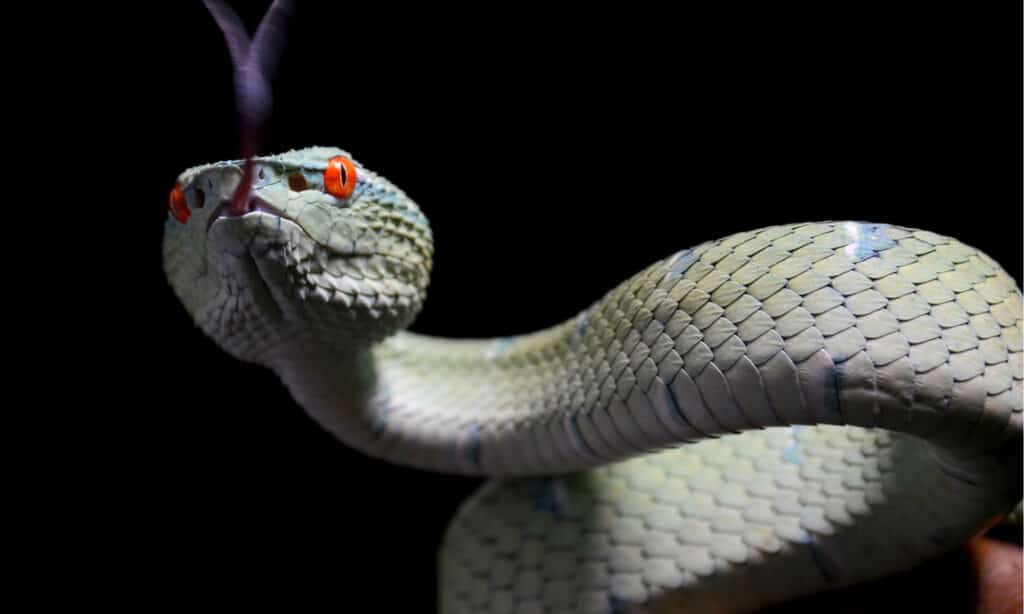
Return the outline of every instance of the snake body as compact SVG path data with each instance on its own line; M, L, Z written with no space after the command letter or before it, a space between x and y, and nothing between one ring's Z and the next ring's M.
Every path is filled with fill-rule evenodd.
M893 573L959 545L1009 511L1021 497L1022 387L1022 301L1017 283L983 252L932 232L881 224L834 222L783 225L740 233L672 254L627 280L568 322L529 335L492 339L451 340L404 332L424 301L434 247L428 222L413 201L392 183L355 162L359 182L348 199L326 194L321 177L329 159L347 152L316 147L254 159L249 204L240 215L226 207L243 174L241 160L195 167L178 178L192 214L183 222L168 218L163 246L167 279L199 327L230 354L271 368L308 413L345 443L381 459L435 471L494 476L453 519L440 554L440 605L443 612L572 612L741 611Z

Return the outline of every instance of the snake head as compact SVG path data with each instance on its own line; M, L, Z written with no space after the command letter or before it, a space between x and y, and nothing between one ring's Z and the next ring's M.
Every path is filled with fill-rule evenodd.
M317 342L348 345L373 343L410 323L422 305L432 260L432 237L428 222L414 202L388 180L364 167L339 148L312 147L279 155L251 158L251 172L246 173L244 160L226 161L196 167L181 173L172 194L164 241L165 270L170 283L197 324L231 354L246 360L261 361L268 347L279 344ZM242 206L232 205L242 181L249 181Z
M199 166L182 173L170 195L170 214L164 240L165 270L173 288L197 324L231 354L244 360L266 362L278 346L292 344L358 345L372 343L409 324L423 303L432 257L432 240L428 223L415 204L392 183L362 166L342 149L313 147L271 156L256 156L272 104L270 82L284 43L284 25L293 8L291 0L274 0L251 39L237 14L223 0L204 0L225 38L232 59L242 138L242 159Z

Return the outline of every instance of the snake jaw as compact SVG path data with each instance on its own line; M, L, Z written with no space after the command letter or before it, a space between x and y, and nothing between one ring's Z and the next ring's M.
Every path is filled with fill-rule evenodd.
M219 217L230 218L237 218L249 214L259 212L269 214L294 222L297 222L294 218L272 204L262 197L255 193L251 193L236 213L232 202L226 206L227 214L222 213Z
M222 219L237 219L253 213L262 213L272 215L296 223L296 219L278 207L272 204L250 185L242 183L229 200L224 198L208 218L206 230L208 234L215 221Z

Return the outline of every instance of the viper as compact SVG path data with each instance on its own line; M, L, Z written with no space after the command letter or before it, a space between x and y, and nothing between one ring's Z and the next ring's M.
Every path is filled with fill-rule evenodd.
M441 472L494 477L459 510L445 537L440 557L440 607L444 612L678 612L743 611L893 573L955 548L1009 512L1021 499L1022 397L1022 304L1019 286L982 250L926 230L857 221L808 222L750 230L672 253L616 286L573 319L531 334L491 339L448 339L406 332L426 298L434 245L428 220L408 194L340 148L311 147L276 155L257 155L259 129L268 112L270 57L289 3L276 1L250 43L227 5L210 1L209 5L230 42L243 118L243 158L191 168L180 175L171 193L163 247L166 278L199 328L235 358L270 368L309 414L346 444L383 460ZM500 306L479 305L499 317Z

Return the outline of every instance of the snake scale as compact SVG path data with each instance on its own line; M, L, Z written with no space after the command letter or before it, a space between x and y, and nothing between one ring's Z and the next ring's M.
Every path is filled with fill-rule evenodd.
M443 612L679 612L742 611L896 572L960 545L1012 509L1021 496L1022 400L1022 295L1014 280L982 251L931 232L882 224L830 222L775 226L732 235L672 254L625 281L570 321L539 332L509 338L453 340L405 332L424 301L434 246L427 220L407 194L339 149L316 147L252 159L246 203L231 204L246 168L243 160L198 166L179 175L163 240L165 268L170 284L199 327L231 355L272 369L301 406L343 442L380 459L435 471L494 477L456 514L440 552L440 607Z

